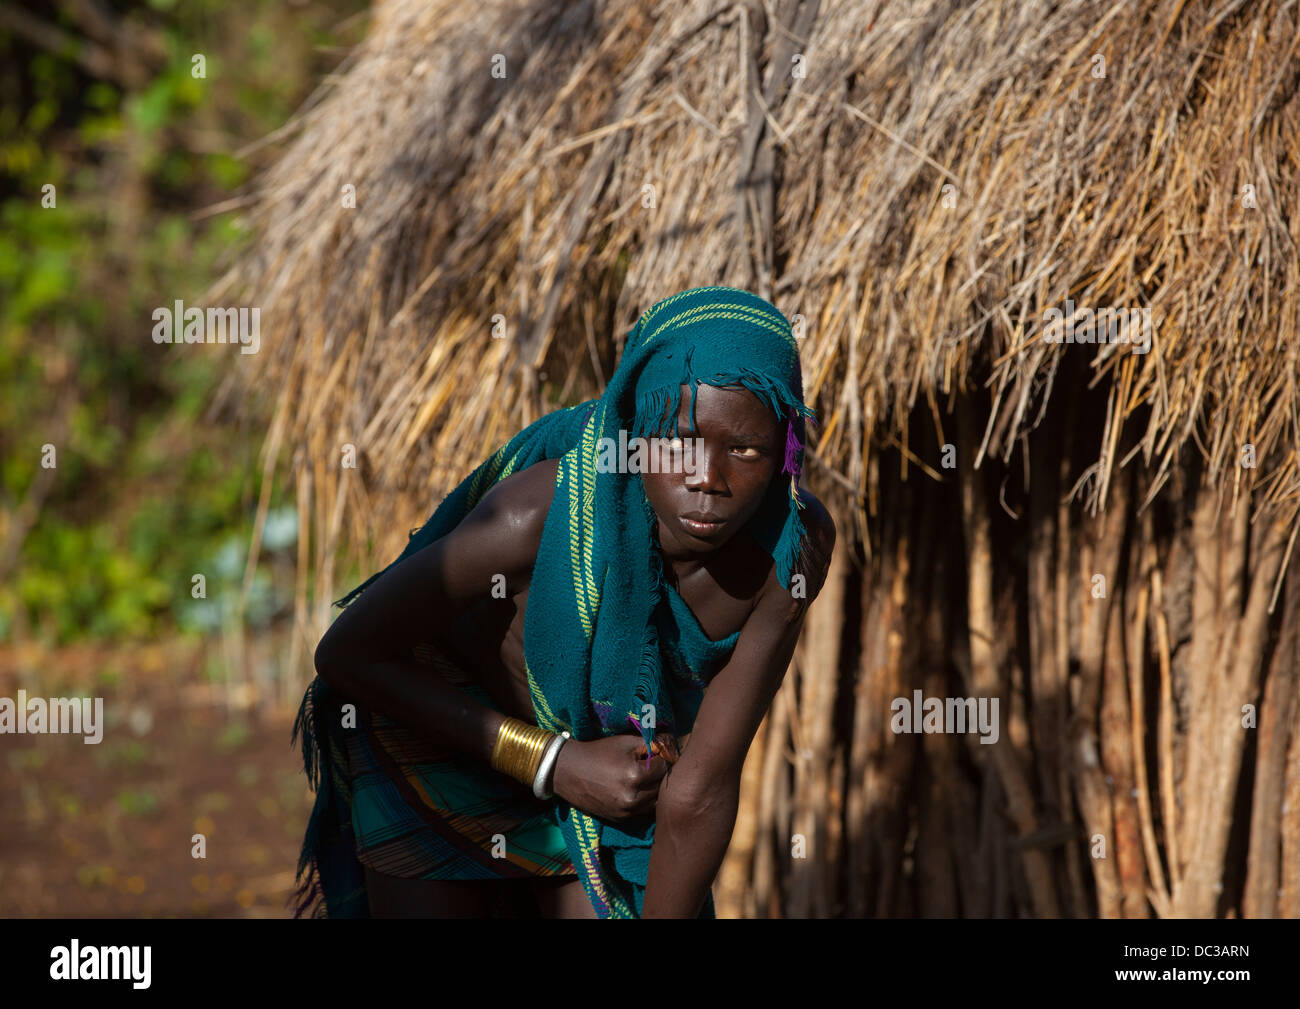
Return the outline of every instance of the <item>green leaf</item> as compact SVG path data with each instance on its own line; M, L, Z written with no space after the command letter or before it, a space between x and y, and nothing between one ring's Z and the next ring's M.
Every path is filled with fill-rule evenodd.
M125 104L128 118L142 133L149 134L158 131L166 123L173 99L173 86L165 76L155 81L142 93L129 98Z

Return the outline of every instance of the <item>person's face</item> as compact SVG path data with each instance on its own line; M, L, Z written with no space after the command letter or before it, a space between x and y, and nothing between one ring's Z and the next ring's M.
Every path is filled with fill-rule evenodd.
M693 457L684 454L685 446L662 449L658 473L641 471L645 492L658 517L660 545L667 555L681 557L717 550L741 529L758 510L773 478L782 468L784 457L784 427L766 405L745 388L722 388L700 384L696 396L694 430L690 425L691 388L683 384L678 419L680 439L697 439ZM662 437L671 438L670 425ZM687 464L694 472L684 472Z

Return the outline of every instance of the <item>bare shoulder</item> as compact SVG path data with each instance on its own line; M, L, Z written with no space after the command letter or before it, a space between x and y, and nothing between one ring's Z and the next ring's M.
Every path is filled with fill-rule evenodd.
M474 511L482 511L515 525L537 526L539 533L553 498L559 459L546 459L533 464L499 481L481 499Z
M483 570L504 574L513 592L522 587L531 576L553 496L558 460L543 460L506 477L491 487L457 527L444 538L446 558L442 577L456 579L462 567L471 581L480 582Z
M774 617L779 609L791 620L799 619L820 592L826 580L837 537L836 526L829 512L818 498L806 489L800 488L800 499L804 506L799 513L805 532L789 588L781 586L774 563L755 607L755 612L762 611Z
M807 534L808 558L808 574L819 573L818 589L827 574L837 535L835 524L828 510L811 492L802 491L799 498L806 504L801 514Z

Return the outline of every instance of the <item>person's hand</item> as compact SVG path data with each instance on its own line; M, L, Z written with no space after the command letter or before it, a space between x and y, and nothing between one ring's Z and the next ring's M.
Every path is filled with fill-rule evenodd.
M646 745L640 737L628 733L589 741L568 740L561 748L553 774L552 790L555 795L586 813L611 821L619 821L654 814L660 785L669 768L669 761L657 752L646 765ZM660 740L668 734L659 734L653 742L657 749L667 752L668 746ZM673 761L677 755L673 746Z
M651 742L651 754L659 756L666 760L670 766L676 763L680 756L680 752L675 737L669 732L660 732L655 735ZM644 761L646 757L646 750L643 744L637 751L637 758Z

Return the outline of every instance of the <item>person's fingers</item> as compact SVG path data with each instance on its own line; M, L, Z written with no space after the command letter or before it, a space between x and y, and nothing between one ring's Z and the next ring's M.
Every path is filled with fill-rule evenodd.
M648 768L643 755L637 763L637 788L655 788L669 770L669 766L663 758L656 756L651 757Z
M644 757L638 768L638 775L635 788L639 798L657 798L660 786L669 769L667 764L661 757L652 757L649 771L644 768Z
M676 762L680 755L680 751L674 736L669 733L658 733L651 741L651 754L661 756L671 764ZM646 747L644 741L637 743L634 754L644 761L646 754Z
M661 733L654 738L652 745L655 752L666 760L670 765L675 763L680 755L675 739L671 734Z
M635 815L641 816L653 814L656 810L657 795L652 792L641 798L636 805L635 810Z

